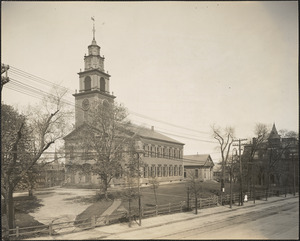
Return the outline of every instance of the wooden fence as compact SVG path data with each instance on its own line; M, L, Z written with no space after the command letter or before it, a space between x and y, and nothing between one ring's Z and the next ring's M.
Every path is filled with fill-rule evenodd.
M43 225L28 227L9 229L9 233L6 233L6 237L14 239L27 238L33 237L35 235L54 235L79 231L116 223L125 222L129 221L128 213L124 212L113 215L100 216L96 217L96 216L86 219L71 221L56 223L51 223L47 225ZM188 204L184 201L177 203L171 203L160 205L156 205L152 207L142 207L142 218L146 218L154 216L188 211L195 208L195 199L190 199ZM230 202L230 194L216 196L216 195L206 198L198 198L197 203L197 207L201 209L214 207L220 205L228 205ZM256 200L263 199L269 197L283 195L291 192L290 190L275 189L267 191L245 192L243 199L247 194L247 201ZM240 203L240 193L232 193L232 203ZM138 216L138 211L133 209L132 214L133 220ZM8 230L2 230L2 236L6 231Z
M47 225L41 225L21 228L17 226L15 229L8 229L9 233L7 233L4 236L15 239L33 237L36 235L54 235L68 233L76 231L80 231L93 228L102 226L114 223L122 222L122 220L127 221L126 216L127 218L127 212L123 212L113 215L108 215L96 217L97 216L92 216L91 218L72 221L69 221L57 223L52 222ZM6 230L2 230L2 236L7 232Z
M142 218L145 218L153 216L169 214L173 213L182 212L184 207L185 201L177 203L170 203L162 205L155 205L154 207L150 207L142 208Z

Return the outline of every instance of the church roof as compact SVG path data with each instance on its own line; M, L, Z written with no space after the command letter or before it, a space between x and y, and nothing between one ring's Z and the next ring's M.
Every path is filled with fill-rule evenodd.
M184 155L183 158L183 162L184 166L214 166L214 164L209 154L198 154L194 155Z
M172 143L184 145L185 144L178 141L160 133L154 130L154 128L150 129L145 127L133 124L132 124L130 128L130 130L142 138L150 139L154 140L170 142Z
M274 122L272 129L268 138L269 139L280 139L280 135L279 135L275 126L275 124Z
M142 138L155 140L162 141L170 142L172 143L184 145L185 144L178 141L160 133L156 131L153 130L155 129L150 129L142 126L134 125L136 124L131 124L129 127L129 131L133 133ZM69 139L73 137L71 136L76 136L76 132L77 133L84 129L88 127L88 124L84 123L81 125L66 136L62 139Z

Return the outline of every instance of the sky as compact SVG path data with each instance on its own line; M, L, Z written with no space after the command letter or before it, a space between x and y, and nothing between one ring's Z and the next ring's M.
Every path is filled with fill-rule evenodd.
M2 88L2 102L21 108L40 101L26 92L16 91L15 79L46 93L49 86L44 85L46 80L70 89L66 97L70 103L75 103L73 95L79 88L79 78L77 73L84 69L83 57L92 41L93 16L95 20L96 40L101 49L101 55L105 56L105 69L110 75L110 92L117 96L115 100L128 108L130 119L134 122L156 130L185 144L184 154L210 154L215 162L220 160L218 145L212 137L211 125L223 127L234 126L236 138L253 138L256 123L263 123L271 127L275 122L277 130L286 129L298 132L298 52L298 1L277 1L193 2L168 1L164 2L35 2L1 1L1 63L11 66L8 74L13 80ZM30 81L17 75L20 70L43 79L38 81Z

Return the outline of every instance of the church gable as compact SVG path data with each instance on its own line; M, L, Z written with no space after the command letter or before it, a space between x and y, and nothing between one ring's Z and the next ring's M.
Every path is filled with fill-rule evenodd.
M73 131L63 138L65 141L69 141L71 140L80 138L85 135L86 132L89 131L90 127L85 123L83 124L77 128L73 130Z

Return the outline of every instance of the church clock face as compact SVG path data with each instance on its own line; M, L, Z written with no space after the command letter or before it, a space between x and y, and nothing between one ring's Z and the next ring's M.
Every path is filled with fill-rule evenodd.
M90 108L90 104L88 99L84 99L82 103L82 107L84 111L86 111Z

